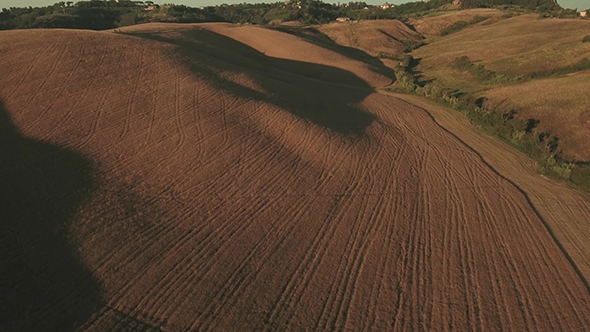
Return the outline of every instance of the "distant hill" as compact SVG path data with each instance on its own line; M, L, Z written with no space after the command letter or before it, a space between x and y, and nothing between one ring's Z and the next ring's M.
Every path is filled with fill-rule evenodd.
M491 6L512 5L527 7L533 9L548 10L561 9L556 0L462 0L461 4L463 8L473 8L486 6L493 7Z
M189 23L222 22L265 25L293 21L307 25L328 23L334 21L339 17L347 17L352 20L401 19L423 14L449 4L453 0L433 0L428 2L418 1L387 7L371 5L364 2L354 2L334 4L316 0L282 1L272 3L240 4L209 6L199 8L173 4L157 5L150 1L145 2L125 0L93 0L74 2L61 2L45 7L28 7L3 9L0 13L0 30L43 28L64 28L104 30L145 23L159 22L172 23Z

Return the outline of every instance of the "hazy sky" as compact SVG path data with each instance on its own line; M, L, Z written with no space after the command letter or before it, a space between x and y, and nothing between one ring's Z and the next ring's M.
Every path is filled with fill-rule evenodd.
M199 6L214 5L224 3L234 3L251 2L255 3L264 2L277 1L275 0L199 0L161 0L163 1L152 0L157 3L169 3L184 4L190 6ZM0 0L0 8L11 7L46 6L60 1L56 0ZM558 0L558 4L566 8L590 9L590 0ZM385 2L385 1L396 4L408 2L403 0L365 0L365 2L372 4L380 4ZM338 2L338 0L323 0L326 2ZM340 2L348 2L352 0L340 0Z

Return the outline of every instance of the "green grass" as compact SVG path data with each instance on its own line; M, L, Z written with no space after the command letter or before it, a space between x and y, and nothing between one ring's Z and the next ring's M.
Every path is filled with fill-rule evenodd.
M455 32L461 31L469 26L482 22L488 19L490 17L484 16L475 16L472 20L468 22L463 20L455 22L455 23L450 26L446 28L442 29L440 34L441 36L445 36Z
M580 43L590 29L590 21L575 19L536 20L535 15L522 15L520 16L483 25L478 25L435 40L411 53L416 58L423 58L421 66L424 70L451 64L458 58L464 55L501 75L525 75L535 72L573 65L590 54L590 43Z

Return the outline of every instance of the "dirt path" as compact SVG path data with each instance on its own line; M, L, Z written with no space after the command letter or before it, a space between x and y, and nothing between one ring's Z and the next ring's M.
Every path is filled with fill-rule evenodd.
M9 197L15 187L24 196L31 192L32 207L1 211L2 261L19 268L17 274L2 274L0 289L12 302L25 308L34 291L30 279L55 292L27 312L28 320L9 320L9 330L48 330L47 325L66 331L251 331L311 330L476 331L581 331L590 328L590 297L582 280L521 192L482 161L479 155L437 124L424 110L396 97L379 94L356 75L343 69L285 59L266 59L263 54L220 35L209 33L193 34L202 49L179 52L177 45L115 34L41 31L37 40L14 33L0 35L28 45L28 52L46 52L56 57L74 54L56 63L52 57L28 62L21 52L24 47L7 47L0 55L6 66L0 68L1 128L9 128L14 148L1 151L0 176L13 186L0 188L1 197ZM24 163L35 182L19 174L13 160L30 160L21 143L35 140L34 149L49 146L93 166L78 176L60 163L33 159ZM67 234L50 238L69 254L64 261L38 250L51 246L43 235L51 231L26 232L47 221L45 210ZM259 61L319 73L310 78L258 65ZM56 190L36 195L34 182L69 184L67 193ZM55 266L75 266L80 273L66 280ZM81 312L68 326L56 319L75 309ZM88 181L83 201L76 199L78 180ZM328 75L346 79L349 87L320 80ZM237 58L224 61L228 53L215 51L228 44ZM65 40L82 40L85 45L65 44Z

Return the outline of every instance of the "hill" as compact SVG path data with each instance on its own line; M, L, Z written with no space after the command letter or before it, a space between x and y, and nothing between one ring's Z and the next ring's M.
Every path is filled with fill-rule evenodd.
M530 8L531 9L536 9L542 11L544 10L561 9L556 0L462 0L461 3L462 8L469 8L491 6L512 5Z
M464 55L473 61L483 64L487 68L503 75L525 75L535 72L554 69L574 64L587 57L590 50L590 44L581 41L588 32L589 21L570 19L550 20L539 20L537 15L529 14L506 19L488 24L481 24L448 36L422 48L414 52L415 57L421 58L421 67L430 70L437 67L449 66L458 58ZM480 15L484 13L469 11L470 15ZM463 17L458 12L454 17Z
M445 12L435 12L423 17L414 18L410 18L409 22L417 31L425 36L436 36L440 35L442 31L461 21L468 22L472 21L476 17L486 17L485 25L497 20L506 13L498 9L480 8L456 11L456 10Z
M590 44L581 42L590 27L589 21L576 19L540 20L537 15L522 15L486 24L482 23L442 38L438 38L411 54L420 61L415 70L421 74L420 80L442 87L457 94L466 94L463 98L471 98L472 102L479 100L479 105L500 114L512 114L518 119L529 121L534 127L526 130L530 133L553 136L558 147L550 147L552 155L568 162L590 162L590 151L587 144L590 138L584 119L588 104L583 92L588 88L584 71L590 68L587 58L590 53ZM506 134L506 140L513 140L513 134ZM542 137L536 144L545 144Z
M374 56L380 57L393 56L400 56L405 50L410 50L421 42L423 36L409 28L399 20L375 20L371 21L366 21L356 22L352 24L342 24L336 23L319 26L319 30L324 33L337 43L346 46L360 49Z
M479 154L438 125L424 109L395 97L376 92L376 88L391 83L391 70L378 61L360 61L362 51L328 47L296 35L265 28L224 24L153 24L101 32L74 30L18 30L0 32L0 193L1 247L0 292L3 296L0 313L3 331L92 331L283 330L477 330L583 330L590 326L590 295L583 275L528 201L527 196L488 165ZM487 142L500 150L505 145ZM584 204L575 212L584 215Z

